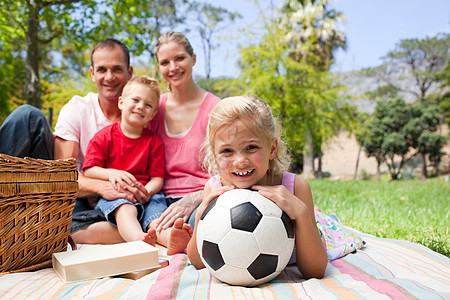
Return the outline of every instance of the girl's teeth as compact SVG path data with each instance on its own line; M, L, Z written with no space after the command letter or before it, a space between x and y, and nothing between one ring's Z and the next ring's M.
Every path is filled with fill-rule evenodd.
M244 172L234 172L238 175L243 176L248 174L252 172L253 171L246 171Z

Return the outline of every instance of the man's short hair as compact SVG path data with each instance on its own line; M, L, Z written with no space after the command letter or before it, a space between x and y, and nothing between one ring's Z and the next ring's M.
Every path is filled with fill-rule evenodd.
M93 59L93 55L95 51L99 49L110 48L114 48L115 46L119 46L122 50L124 54L128 69L130 66L130 53L128 48L123 43L118 40L112 38L108 38L98 42L94 47L91 53L91 66L94 66Z

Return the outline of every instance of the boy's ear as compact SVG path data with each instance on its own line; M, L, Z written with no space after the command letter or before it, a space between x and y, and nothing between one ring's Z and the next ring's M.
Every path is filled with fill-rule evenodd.
M279 139L275 138L274 139L272 142L270 154L270 160L274 159L276 155L277 151L278 144L278 140Z
M123 100L122 96L119 96L118 101L118 107L121 111L123 107Z

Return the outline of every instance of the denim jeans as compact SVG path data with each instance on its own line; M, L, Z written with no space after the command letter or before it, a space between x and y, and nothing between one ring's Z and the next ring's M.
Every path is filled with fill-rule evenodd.
M108 221L109 222L117 227L116 217L115 219L115 212L118 207L124 204L130 204L135 205L138 213L137 218L142 227L143 232L147 232L148 226L152 221L160 216L167 208L167 207L164 195L161 193L157 193L152 196L148 202L144 204L138 203L133 203L126 199L121 198L114 200L108 200L101 198L97 203L95 209L102 211Z
M54 155L54 139L51 128L44 114L37 108L30 105L22 105L13 111L5 120L0 128L0 153L6 154L18 157L28 157L46 159L53 159Z

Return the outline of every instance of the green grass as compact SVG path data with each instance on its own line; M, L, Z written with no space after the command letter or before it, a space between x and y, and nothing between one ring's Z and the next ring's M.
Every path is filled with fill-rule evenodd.
M419 243L450 258L449 216L450 206L450 183L441 178L435 178L425 181L414 180L406 181L343 181L309 180L316 206L319 206L324 213L335 213L340 219L343 224L360 231L380 237L408 240L412 242Z

